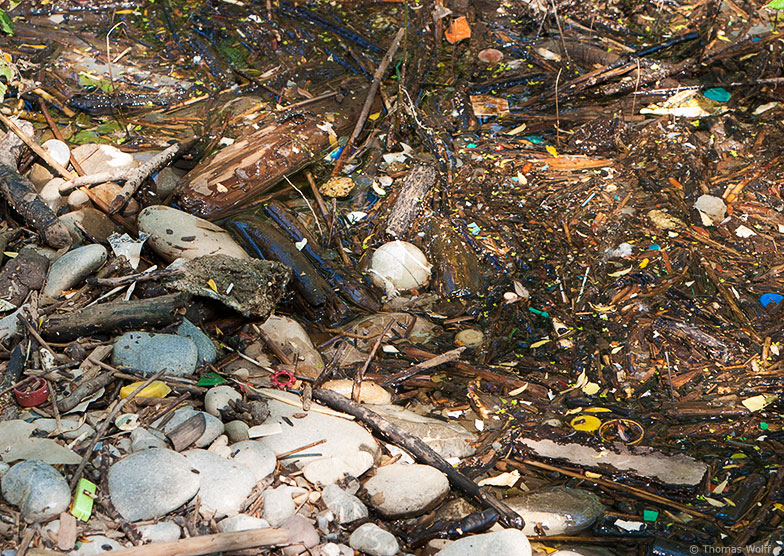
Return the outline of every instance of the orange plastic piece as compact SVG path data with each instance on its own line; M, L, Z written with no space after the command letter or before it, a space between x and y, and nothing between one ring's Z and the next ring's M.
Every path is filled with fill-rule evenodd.
M466 17L462 16L452 21L450 27L445 32L445 38L451 45L471 37L471 31L470 26Z

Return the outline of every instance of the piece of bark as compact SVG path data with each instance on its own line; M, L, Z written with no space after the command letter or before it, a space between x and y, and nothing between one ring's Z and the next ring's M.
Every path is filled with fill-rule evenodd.
M282 545L288 543L289 531L284 529L265 528L191 537L172 541L155 543L113 551L113 556L195 556L220 552L226 552L256 547Z
M173 294L147 299L132 301L121 301L102 304L63 314L48 316L41 328L41 334L45 339L61 342L74 340L82 336L100 333L116 333L120 331L133 330L145 327L161 327L172 323L179 318L179 310L184 308L191 297L187 294Z
M24 248L19 253L17 257L9 261L0 272L0 299L9 303L15 307L19 306L27 296L30 290L38 290L43 287L49 263L48 259L31 248Z
M359 404L331 390L317 389L313 391L313 398L322 402L331 408L351 415L361 421L371 429L407 451L419 462L436 468L446 475L453 486L486 508L491 508L498 513L499 521L510 527L522 529L525 525L521 516L491 494L484 491L475 483L456 469L440 455L419 438L399 428L376 413Z
M57 536L57 546L60 550L69 551L74 548L77 537L77 521L75 517L68 512L62 512L60 515L60 523Z
M205 159L181 180L175 193L179 205L187 212L210 220L230 214L244 208L246 202L268 190L286 176L294 173L320 158L326 152L336 146L337 137L350 130L361 110L363 97L359 91L345 95L339 103L332 97L308 108L308 112L283 114L289 120L282 122L272 122Z
M406 239L411 231L411 226L417 215L427 194L436 182L438 175L436 168L430 164L419 162L413 166L404 180L399 194L392 207L386 221L386 234L398 239Z
M56 249L60 249L71 245L71 237L67 228L37 193L33 183L18 172L17 167L20 158L25 146L21 139L10 131L0 141L0 192L18 214L29 224L41 234L46 244ZM22 122L18 125L26 135L33 136L32 123Z
M179 452L190 446L204 434L206 427L206 419L203 413L197 413L172 429L167 435L172 444L174 450Z

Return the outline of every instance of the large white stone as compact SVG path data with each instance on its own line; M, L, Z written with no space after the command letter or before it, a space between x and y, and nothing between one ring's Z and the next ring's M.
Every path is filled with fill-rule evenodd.
M192 259L200 256L221 254L242 259L250 258L240 245L235 242L226 230L208 221L170 207L155 205L143 209L138 216L138 230L150 235L148 243L160 256L169 261L179 258Z
M154 519L178 508L190 500L199 491L201 479L184 456L171 450L156 448L130 454L110 467L108 474L109 494L116 509L128 521Z
M239 513L241 506L250 494L256 482L254 478L243 465L206 450L194 449L182 453L191 465L199 471L201 481L198 495L200 499L200 512L206 516L213 516L218 518Z
M345 475L359 476L371 467L379 453L379 446L369 432L354 421L317 412L313 410L306 412L299 407L272 400L269 403L270 415L265 424L279 422L282 428L282 433L265 437L259 440L276 454L287 452L318 441L327 441L309 450L297 453L286 459L284 463L293 463L302 468L306 478L311 482L326 484L334 483ZM312 456L315 452L320 456Z
M510 556L531 556L532 552L529 541L523 532L515 529L505 529L500 531L466 537L455 541L438 552L435 556L476 556L480 555L493 556L497 555Z
M445 474L431 466L416 464L396 463L379 468L374 476L369 479L363 485L369 496L370 503L380 514L390 518L399 518L419 515L431 509L446 496L449 491L449 483Z
M426 284L430 276L431 266L422 251L411 243L397 240L384 244L375 251L371 259L368 273L374 284L383 289L390 296L397 295L398 292L419 288Z

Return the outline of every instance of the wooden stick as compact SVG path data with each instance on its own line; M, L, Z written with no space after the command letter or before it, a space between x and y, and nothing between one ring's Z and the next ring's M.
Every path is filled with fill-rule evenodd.
M391 385L404 380L424 370L446 363L457 360L462 352L467 348L461 347L446 352L437 356L414 365L403 371L389 377L381 383L382 386Z
M113 556L194 556L266 546L282 545L288 542L289 534L288 530L282 529L265 528L252 530L238 531L193 537L172 541L155 543L113 551Z
M401 28L393 39L387 52L376 70L372 84L369 91L364 105L351 135L347 143L344 147L332 171L331 176L337 176L346 160L350 158L349 152L354 142L361 132L366 121L384 75L401 42L405 29Z
M413 455L417 461L436 468L445 474L453 486L475 500L484 507L491 508L499 514L499 521L510 527L522 529L525 525L522 517L513 510L492 495L484 491L475 483L456 469L439 454L417 437L400 429L374 412L362 405L354 402L335 392L323 389L316 389L312 392L314 398L324 403L333 409L347 413L354 416L376 432L387 438Z

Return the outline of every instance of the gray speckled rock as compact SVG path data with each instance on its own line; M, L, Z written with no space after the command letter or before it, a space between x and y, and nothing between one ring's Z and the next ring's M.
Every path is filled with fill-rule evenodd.
M142 332L129 332L122 335L116 340L112 356L112 361L115 366L123 366L135 369L146 375L151 375L166 368L166 374L173 376L186 376L192 374L196 368L198 359L198 351L196 346L190 339L177 335Z
M124 548L120 543L103 535L92 535L82 540L78 549L70 552L70 556L92 556L98 554L103 554L108 553L114 550L118 550Z
M199 411L190 406L186 406L176 410L172 418L163 427L163 432L167 434L175 428L198 413L202 414L205 419L205 431L192 445L196 448L203 448L210 445L216 438L222 434L224 430L224 426L221 420L205 412ZM160 423L160 419L153 423L153 427L158 427Z
M244 421L238 420L234 420L225 424L225 432L230 442L235 443L249 440L249 436L248 432L250 427Z
M233 461L246 467L250 472L256 482L260 481L274 472L276 466L277 460L276 456L270 449L260 442L252 440L238 442L230 446L230 453Z
M23 518L29 521L36 522L48 520L66 510L70 502L70 490L64 478L55 468L50 465L39 461L29 460L17 464L4 474L0 483L3 496L7 502L16 506L20 509Z
M204 399L204 406L207 413L219 418L221 417L220 411L227 408L230 401L238 401L242 400L242 395L232 387L227 385L221 385L210 388L206 393Z
M148 430L140 427L133 430L130 435L131 447L131 452L138 452L142 450L153 448L169 448L165 438L160 432Z
M179 258L191 259L206 255L222 254L241 259L250 259L248 255L232 238L226 230L208 221L176 209L160 205L148 206L140 212L137 220L139 231L150 235L148 243L160 256L169 261Z
M576 488L562 487L552 487L503 500L509 507L522 516L525 521L524 533L528 535L536 535L535 526L540 525L546 536L561 535L570 535L589 528L604 510L603 506L599 497L588 491Z
M75 249L61 256L51 265L43 291L44 295L51 297L57 297L65 291L78 285L87 277L103 265L106 261L107 251L102 245L94 244Z
M116 509L127 521L136 521L156 518L176 509L190 500L200 488L200 475L194 472L186 457L171 450L156 448L133 453L112 465L109 469L108 475L109 495Z
M302 408L271 400L269 404L270 414L267 423L280 422L283 433L265 437L259 440L277 454L291 450L316 441L327 440L318 446L318 451L323 457L308 457L303 453L294 454L287 462L301 467L307 480L313 483L329 484L337 482L346 475L358 477L372 466L379 452L378 444L367 430L353 421L312 411L307 412L304 418Z
M270 524L266 520L246 514L237 514L226 518L218 522L218 528L220 532L231 532L265 528L269 528Z
M322 499L331 512L333 513L340 524L348 523L369 516L368 511L364 504L356 497L346 492L335 484L325 486L322 492Z
M137 529L143 540L149 542L164 542L173 541L179 539L181 535L181 529L177 524L171 521L163 521L155 524L137 526Z
M476 440L474 436L458 424L445 422L418 414L398 406L390 405L381 405L373 408L373 410L403 430L419 438L444 458L461 458L470 456L476 453L472 443Z
M201 482L198 494L201 502L200 511L206 516L213 515L218 518L239 513L242 504L250 494L255 484L255 480L247 471L244 466L206 450L193 449L183 453L190 464L199 471Z
M282 549L283 556L294 556L308 552L319 543L319 534L309 520L299 515L293 515L286 520L280 527L288 530L289 534L288 541L290 544Z
M177 335L189 338L193 341L197 348L198 352L198 359L199 365L215 363L217 356L217 352L215 347L210 338L199 328L188 320L184 318L176 331Z
M397 463L379 468L374 476L369 479L363 485L370 498L370 504L380 513L386 517L395 518L407 517L421 514L435 506L449 492L449 483L445 474L431 466L416 464Z
M6 463L2 462L0 462L0 480L5 475L10 468L10 465Z
M438 552L435 556L475 556L479 555L531 556L532 552L529 541L523 532L515 529L506 529L498 531L462 538L450 544Z
M395 537L390 533L384 530L372 523L366 523L356 529L351 535L349 539L350 546L356 550L375 556L394 556L399 550L399 545Z

